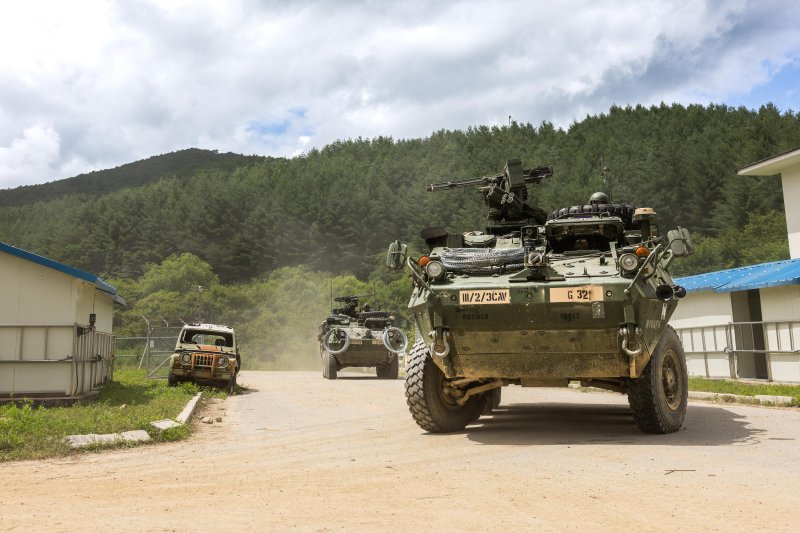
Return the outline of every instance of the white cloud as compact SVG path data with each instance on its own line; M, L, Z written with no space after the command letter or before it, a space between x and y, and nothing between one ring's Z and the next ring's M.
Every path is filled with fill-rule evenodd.
M389 135L400 138L425 136L440 128L461 128L490 121L503 125L509 115L522 122L551 121L563 127L589 113L607 112L609 105L735 101L755 88L767 86L783 65L796 64L800 58L800 14L785 2L639 2L631 0L601 5L589 0L543 3L515 0L490 3L476 1L375 3L367 1L266 2L162 1L123 3L106 0L76 3L36 0L0 5L0 49L15 52L0 54L0 186L46 181L192 146L251 154L293 155L341 138ZM55 148L36 156L21 156L37 136L34 127L56 141Z
M12 140L9 147L0 147L0 186L16 185L33 181L48 181L40 179L52 173L54 165L58 165L60 141L58 133L51 127L38 124L25 128L21 136Z

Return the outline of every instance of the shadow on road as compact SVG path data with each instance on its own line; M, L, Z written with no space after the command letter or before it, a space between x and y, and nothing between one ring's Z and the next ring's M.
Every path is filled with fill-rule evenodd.
M579 405L559 403L544 404L518 404L502 405L488 417L483 417L463 431L470 440L487 445L587 445L607 443L611 444L693 446L718 446L756 444L764 430L751 426L743 416L721 407L702 405L689 405L684 425L678 432L667 435L654 435L641 433L633 420L629 408L624 405Z

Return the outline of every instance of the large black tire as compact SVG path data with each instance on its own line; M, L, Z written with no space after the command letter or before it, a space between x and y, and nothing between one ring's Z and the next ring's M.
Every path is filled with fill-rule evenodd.
M326 351L323 354L323 377L327 379L337 379L338 363L334 355Z
M502 387L493 389L479 395L479 399L481 406L479 410L475 413L473 421L478 419L480 416L489 415L500 405L501 399L501 393Z
M494 409L498 408L501 402L502 391L502 387L498 387L484 393L483 398L484 399L483 406L482 414L485 415L491 414Z
M422 429L434 433L440 433L458 431L463 429L471 422L479 417L483 404L478 396L471 397L463 406L459 406L453 399L445 395L443 389L443 384L446 380L443 373L434 363L427 348L422 341L418 340L411 349L405 383L407 403L413 419Z
M235 394L237 390L237 374L233 374L230 378L227 384L227 390L229 394Z
M173 387L177 385L178 381L175 375L171 372L169 372L167 380L168 382L168 386Z
M677 431L684 421L688 398L688 375L683 348L674 328L668 327L662 335L651 358L640 377L628 380L628 398L635 422L644 433L665 434Z
M390 362L384 365L377 366L376 370L378 378L383 379L397 379L399 376L399 363L398 358L395 354Z

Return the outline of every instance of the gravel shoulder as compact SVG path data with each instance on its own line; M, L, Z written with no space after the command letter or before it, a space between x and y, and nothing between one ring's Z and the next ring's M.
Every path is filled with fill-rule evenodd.
M103 529L172 531L249 529L318 531L357 530L439 531L445 529L477 531L519 528L555 531L596 529L650 531L679 528L694 531L751 530L796 531L800 516L795 497L800 489L800 420L797 410L691 402L683 430L667 436L644 435L633 424L625 396L560 389L505 388L499 411L456 434L428 435L413 423L405 405L402 381L378 380L367 374L343 372L337 381L323 380L319 372L243 372L240 380L250 391L207 406L205 414L222 417L222 423L199 424L192 438L184 442L83 454L64 459L0 464L0 531Z

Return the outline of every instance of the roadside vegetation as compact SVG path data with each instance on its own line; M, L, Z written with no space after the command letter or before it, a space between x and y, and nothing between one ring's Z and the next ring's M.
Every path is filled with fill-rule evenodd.
M64 437L75 434L98 434L115 433L139 429L146 430L155 441L169 441L182 439L190 435L190 428L186 425L159 433L150 425L151 421L176 417L185 406L189 399L199 391L197 385L186 383L176 387L168 387L165 380L148 379L143 369L128 368L115 371L113 381L107 384L97 398L78 402L70 406L50 407L39 406L28 402L0 405L0 461L44 458L75 453L64 441ZM210 390L203 396L224 397L224 392Z
M740 382L729 380L716 380L694 377L690 377L689 382L689 390L722 394L731 394L747 396L766 395L789 396L793 398L791 406L800 406L800 385L757 383Z

